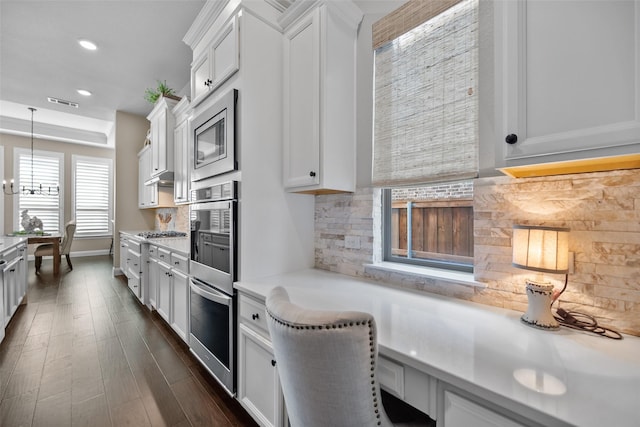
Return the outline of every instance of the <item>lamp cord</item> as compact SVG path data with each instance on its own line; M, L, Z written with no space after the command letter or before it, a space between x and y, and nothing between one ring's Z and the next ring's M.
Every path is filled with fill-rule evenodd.
M568 328L593 333L611 339L620 340L624 338L618 331L598 325L596 319L590 315L573 311L568 311L560 307L558 307L554 316L558 323ZM563 288L552 298L551 307L560 296L566 290L568 282L568 274L566 274Z

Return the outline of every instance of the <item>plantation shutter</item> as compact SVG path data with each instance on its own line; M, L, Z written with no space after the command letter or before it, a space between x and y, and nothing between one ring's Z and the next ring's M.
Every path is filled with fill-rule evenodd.
M473 178L478 176L478 103L477 99L478 63L478 0L450 0L434 1L412 0L374 24L375 74L374 135L372 183L381 187L413 185Z
M44 232L55 233L60 231L62 193L56 194L60 185L63 158L59 153L52 153L41 151L34 152L32 161L31 152L27 150L15 149L18 170L15 190L19 190L18 196L18 210L14 217L17 224L17 230L23 230L21 215L25 209L30 217L36 217L42 221ZM31 189L35 187L40 192L40 188L44 194L25 194L24 189ZM55 195L48 195L49 189ZM33 176L31 173L33 163Z
M76 222L76 236L102 236L111 235L111 199L112 163L109 159L74 156L73 160L74 168L74 215Z

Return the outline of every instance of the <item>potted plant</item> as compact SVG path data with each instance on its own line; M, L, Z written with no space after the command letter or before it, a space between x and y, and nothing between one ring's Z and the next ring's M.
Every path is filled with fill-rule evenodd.
M160 97L165 97L177 100L181 98L176 95L174 90L168 86L167 87L166 81L159 81L158 79L156 89L148 88L145 90L144 99L154 105Z

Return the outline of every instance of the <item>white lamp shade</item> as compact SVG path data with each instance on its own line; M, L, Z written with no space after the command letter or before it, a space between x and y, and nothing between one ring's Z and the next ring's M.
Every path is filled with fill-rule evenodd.
M569 265L568 240L569 228L531 226L513 225L513 251L512 266L535 271L550 273L568 273Z

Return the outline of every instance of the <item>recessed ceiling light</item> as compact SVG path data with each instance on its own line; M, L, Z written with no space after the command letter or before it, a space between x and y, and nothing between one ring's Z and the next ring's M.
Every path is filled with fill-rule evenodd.
M83 89L78 89L77 91L80 95L87 96L91 96L92 93L90 91Z
M84 40L79 40L78 43L84 48L88 50L95 50L97 49L97 45L94 43L88 40L86 40L82 39Z

